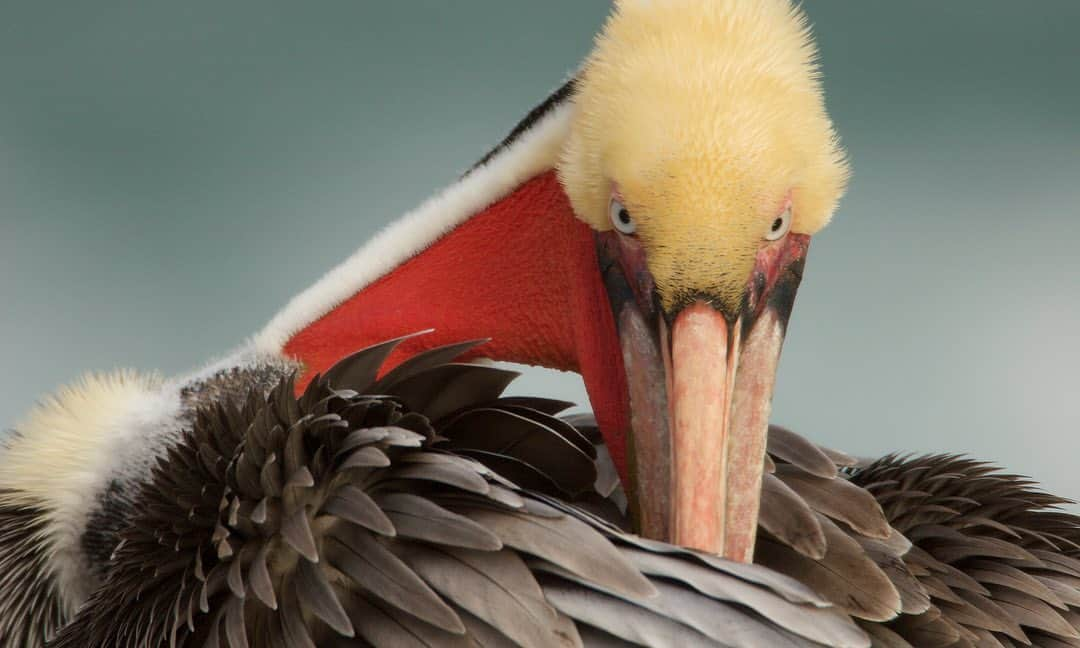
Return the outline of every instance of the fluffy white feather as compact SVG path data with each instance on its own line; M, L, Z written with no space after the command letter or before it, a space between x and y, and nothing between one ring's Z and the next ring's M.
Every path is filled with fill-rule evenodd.
M68 603L81 601L86 594L86 568L79 541L86 525L87 515L112 478L120 471L143 469L156 453L146 451L151 440L164 438L162 432L175 427L179 404L178 391L168 387L157 377L122 371L109 374L92 374L40 402L17 426L0 451L0 506L31 506L44 511L49 520L41 538L54 557L51 566L59 588Z

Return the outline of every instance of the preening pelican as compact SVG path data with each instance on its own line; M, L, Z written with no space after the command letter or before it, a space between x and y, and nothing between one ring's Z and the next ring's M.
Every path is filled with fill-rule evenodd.
M828 223L846 186L848 163L826 112L807 20L786 0L620 0L579 72L547 98L457 182L406 215L293 300L244 347L192 375L167 380L135 373L91 376L38 405L16 428L0 458L0 642L28 646L295 646L501 645L940 646L1080 645L1080 523L1024 481L957 457L895 458L863 464L768 423L773 378L811 238ZM596 421L558 417L562 403L501 397L512 374L477 359L519 362L582 373Z

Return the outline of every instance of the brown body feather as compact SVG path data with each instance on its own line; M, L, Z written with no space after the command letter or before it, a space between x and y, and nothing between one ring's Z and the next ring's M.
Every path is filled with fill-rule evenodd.
M135 519L119 532L104 584L59 633L50 646L445 646L707 645L726 646L1080 646L1080 519L1050 508L1063 501L1038 492L1028 482L967 459L939 456L910 459L888 457L863 468L850 469L851 460L777 427L772 430L756 566L733 563L624 533L624 500L588 417L554 418L568 404L544 399L500 398L513 374L497 368L451 363L468 344L420 355L376 382L391 342L353 355L295 398L288 377L267 393L257 387L241 400L234 391L201 407L191 430L161 461L137 502Z
M904 615L889 624L889 629L915 647L1080 646L1080 518L1057 509L1068 501L1036 490L1029 479L1002 473L989 464L957 456L937 455L915 458L885 457L854 473L851 481L875 495L892 525L912 541L915 548L903 558L929 597L931 607L921 615Z
M58 647L178 645L193 646L483 646L672 645L759 646L869 645L864 633L845 615L802 584L758 566L734 564L628 535L602 518L563 500L601 501L587 485L597 480L596 450L579 430L551 416L566 404L536 399L499 399L513 374L496 368L448 362L465 348L418 357L375 382L384 346L352 356L295 398L288 378L266 395L260 390L202 407L190 432L161 461L139 498L136 517L120 532L104 583L49 645Z

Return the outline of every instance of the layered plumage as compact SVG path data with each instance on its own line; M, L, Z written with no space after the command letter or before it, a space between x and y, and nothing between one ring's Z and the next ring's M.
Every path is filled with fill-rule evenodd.
M867 646L865 636L848 618L804 585L761 567L736 564L629 535L600 516L618 517L617 505L600 497L595 448L575 427L552 415L568 404L540 399L499 398L514 374L494 367L449 362L471 344L442 348L412 358L377 381L376 373L393 342L357 353L311 384L298 399L286 374L272 390L229 394L201 406L193 426L161 460L136 500L131 523L119 530L102 585L64 628L51 646L222 645L226 646L601 645L619 640L645 645Z
M822 449L784 428L771 428L756 565L739 564L627 534L619 482L589 417L556 417L567 402L500 396L515 374L494 367L451 362L472 343L430 350L376 379L392 342L353 355L294 397L290 372L281 368L271 390L239 381L199 400L192 426L166 454L136 498L130 522L117 530L101 584L50 646L133 646L572 645L866 646L950 646L1075 645L1080 597L1080 561L1075 560L1080 519L1048 509L1062 501L978 462L952 457L886 458L862 468L842 453Z
M1080 646L1080 518L1059 509L1070 501L1039 491L1030 479L1004 473L985 463L958 456L938 455L915 458L885 457L854 473L851 480L878 499L892 525L915 545L902 559L931 603L925 613L914 615L906 613L884 627L865 626L882 646L903 646L898 637L917 647L1017 646L1028 645L1051 647Z

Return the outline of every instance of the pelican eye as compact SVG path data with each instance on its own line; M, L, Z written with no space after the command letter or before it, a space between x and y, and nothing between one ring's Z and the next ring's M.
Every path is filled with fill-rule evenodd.
M792 217L790 208L786 209L771 222L769 229L765 236L765 240L774 241L784 237L789 232L791 225Z
M636 223L624 205L618 199L612 199L609 208L609 213L612 224L617 231L624 234L631 235L635 233L636 229Z

